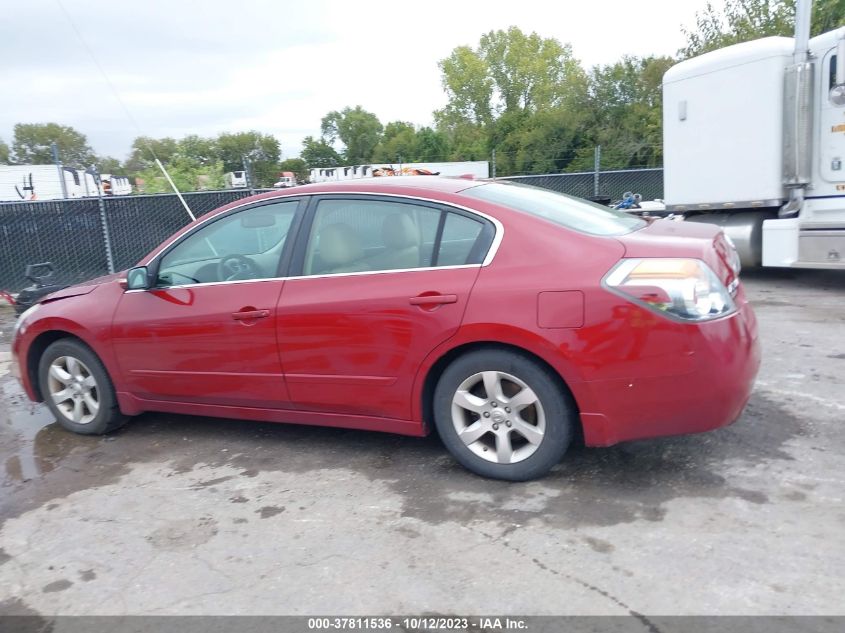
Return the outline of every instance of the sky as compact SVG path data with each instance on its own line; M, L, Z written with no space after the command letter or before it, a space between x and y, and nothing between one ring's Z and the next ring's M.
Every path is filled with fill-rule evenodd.
M431 126L434 111L446 104L438 63L459 45L477 46L481 34L513 25L570 44L584 68L612 63L625 55L673 55L684 44L680 26L691 26L707 0L616 0L502 1L429 0L382 2L311 0L143 0L1 0L4 10L0 28L2 104L0 111L0 138L11 145L13 124L53 122L72 126L86 135L96 153L125 159L133 139L142 134L155 137L212 136L224 131L258 130L278 137L284 158L298 156L305 135L319 135L321 118L330 111L358 105L376 114L383 123L396 120Z

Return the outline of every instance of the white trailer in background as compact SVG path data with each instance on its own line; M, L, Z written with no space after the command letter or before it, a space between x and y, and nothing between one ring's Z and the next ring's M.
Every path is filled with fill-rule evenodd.
M488 161L460 161L458 162L421 163L381 163L323 168L311 168L310 173L310 182L314 183L341 180L346 180L362 178L404 175L436 175L457 177L461 176L479 179L488 178L490 174Z
M800 0L796 12L796 38L771 37L727 47L677 64L664 75L663 88L665 203L668 211L684 215L686 220L719 224L734 241L745 266L759 266L845 269L845 26L809 40L810 3Z
M80 172L84 185L84 197L95 197L102 195L102 191L94 174L88 171Z
M53 165L1 165L0 170L0 200L5 202L14 201L51 200L67 198L76 198L84 196L82 184L77 170Z
M127 177L110 174L101 174L100 179L103 195L114 196L127 195L131 193L131 186Z
M132 193L132 187L127 177L108 174L103 174L98 177L92 172L64 166L60 167L53 165L0 165L0 202L36 201L96 197L102 195L127 195Z
M131 185L128 178L124 176L117 176L116 179L116 186L115 190L114 195L127 195L131 194Z
M228 172L224 174L224 188L246 188L248 185L245 171L236 171L232 172Z

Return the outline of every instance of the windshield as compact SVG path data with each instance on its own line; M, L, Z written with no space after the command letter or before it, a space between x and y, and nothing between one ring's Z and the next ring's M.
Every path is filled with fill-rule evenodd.
M515 210L543 218L570 229L594 235L611 236L629 233L646 225L644 220L598 204L542 188L508 182L493 182L465 190L461 194L508 207Z

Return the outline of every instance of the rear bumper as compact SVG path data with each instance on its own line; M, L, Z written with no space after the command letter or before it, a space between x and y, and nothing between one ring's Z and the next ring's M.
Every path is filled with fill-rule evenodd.
M586 445L591 446L608 446L624 441L703 432L727 426L739 418L750 397L761 358L756 319L751 306L744 302L741 308L729 317L702 324L688 325L692 354L664 357L665 370L658 375L646 377L634 376L582 383L590 395L589 400L597 405L581 414Z

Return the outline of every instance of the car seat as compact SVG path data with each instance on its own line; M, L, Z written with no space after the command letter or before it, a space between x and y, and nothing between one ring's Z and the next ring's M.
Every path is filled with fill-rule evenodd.
M370 269L377 270L386 270L416 268L420 266L420 234L419 230L410 216L404 213L397 213L387 216L382 222L382 236L385 250L367 259Z
M321 274L364 271L370 269L363 261L364 251L360 237L353 227L345 223L335 223L327 225L320 230L319 237L319 257L321 265L311 272L315 274Z

